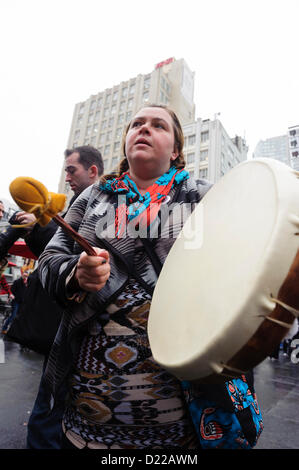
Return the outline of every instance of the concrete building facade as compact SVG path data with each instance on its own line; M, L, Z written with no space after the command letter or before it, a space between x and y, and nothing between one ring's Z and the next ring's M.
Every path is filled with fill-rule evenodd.
M122 154L121 146L123 133L127 124L138 110L148 103L152 103L166 105L175 110L181 123L186 124L194 121L195 111L195 105L193 101L194 87L194 74L183 59L177 60L171 58L157 64L151 73L135 77L89 97L86 101L76 104L74 111L68 142L68 148L89 144L99 149L103 157L104 163L104 171L109 172L116 167ZM59 191L68 194L69 190L64 181L65 176L63 169L59 185Z
M278 136L259 141L255 149L253 154L253 158L271 158L276 159L290 166L291 166L290 155L289 150L288 135L282 135Z
M184 151L186 162L186 167L190 174L196 178L202 178L207 179L213 183L217 182L220 178L232 168L243 161L247 159L248 148L246 145L245 140L238 136L233 139L229 137L220 120L216 118L213 120L208 119L204 120L198 118L193 124L183 126L185 142Z
M200 177L215 182L231 168L247 158L247 148L244 140L239 137L231 139L218 119L211 120L195 119L194 88L194 74L183 59L177 60L171 58L157 64L151 73L135 77L89 97L88 99L75 105L67 147L72 148L83 145L91 145L99 149L103 157L105 174L116 168L122 155L122 137L127 124L138 110L147 104L152 103L166 105L175 111L182 125L185 138L184 150L188 169L196 178ZM58 191L67 194L69 200L72 194L65 181L65 173L63 166Z

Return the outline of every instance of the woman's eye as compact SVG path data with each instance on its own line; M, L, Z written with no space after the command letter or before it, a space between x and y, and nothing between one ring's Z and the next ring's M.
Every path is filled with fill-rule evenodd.
M132 125L132 127L136 127L142 124L141 123L140 121L135 121Z

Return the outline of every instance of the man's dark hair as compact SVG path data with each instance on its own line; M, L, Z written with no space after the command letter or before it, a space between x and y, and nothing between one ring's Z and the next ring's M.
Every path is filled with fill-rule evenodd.
M100 152L95 148L91 146L87 145L86 146L82 146L71 149L66 149L64 153L65 157L66 158L75 152L79 154L78 162L83 165L86 171L93 165L97 165L99 176L103 173L104 169L103 160Z

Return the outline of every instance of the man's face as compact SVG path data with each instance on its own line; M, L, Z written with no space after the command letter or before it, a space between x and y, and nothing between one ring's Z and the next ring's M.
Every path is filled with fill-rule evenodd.
M82 164L78 162L79 156L79 152L74 152L66 158L65 163L66 161L66 168L65 166L66 176L65 181L69 183L71 188L75 194L79 194L86 188L91 185L93 181L91 180L89 168L87 171Z
M3 203L0 203L0 220L1 220L4 214L4 207Z

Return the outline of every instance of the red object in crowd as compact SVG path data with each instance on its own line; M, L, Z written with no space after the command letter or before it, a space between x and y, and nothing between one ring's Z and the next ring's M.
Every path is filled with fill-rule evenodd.
M19 256L30 259L37 259L37 257L33 254L24 241L18 241L14 243L14 244L8 251L8 253L14 255Z

